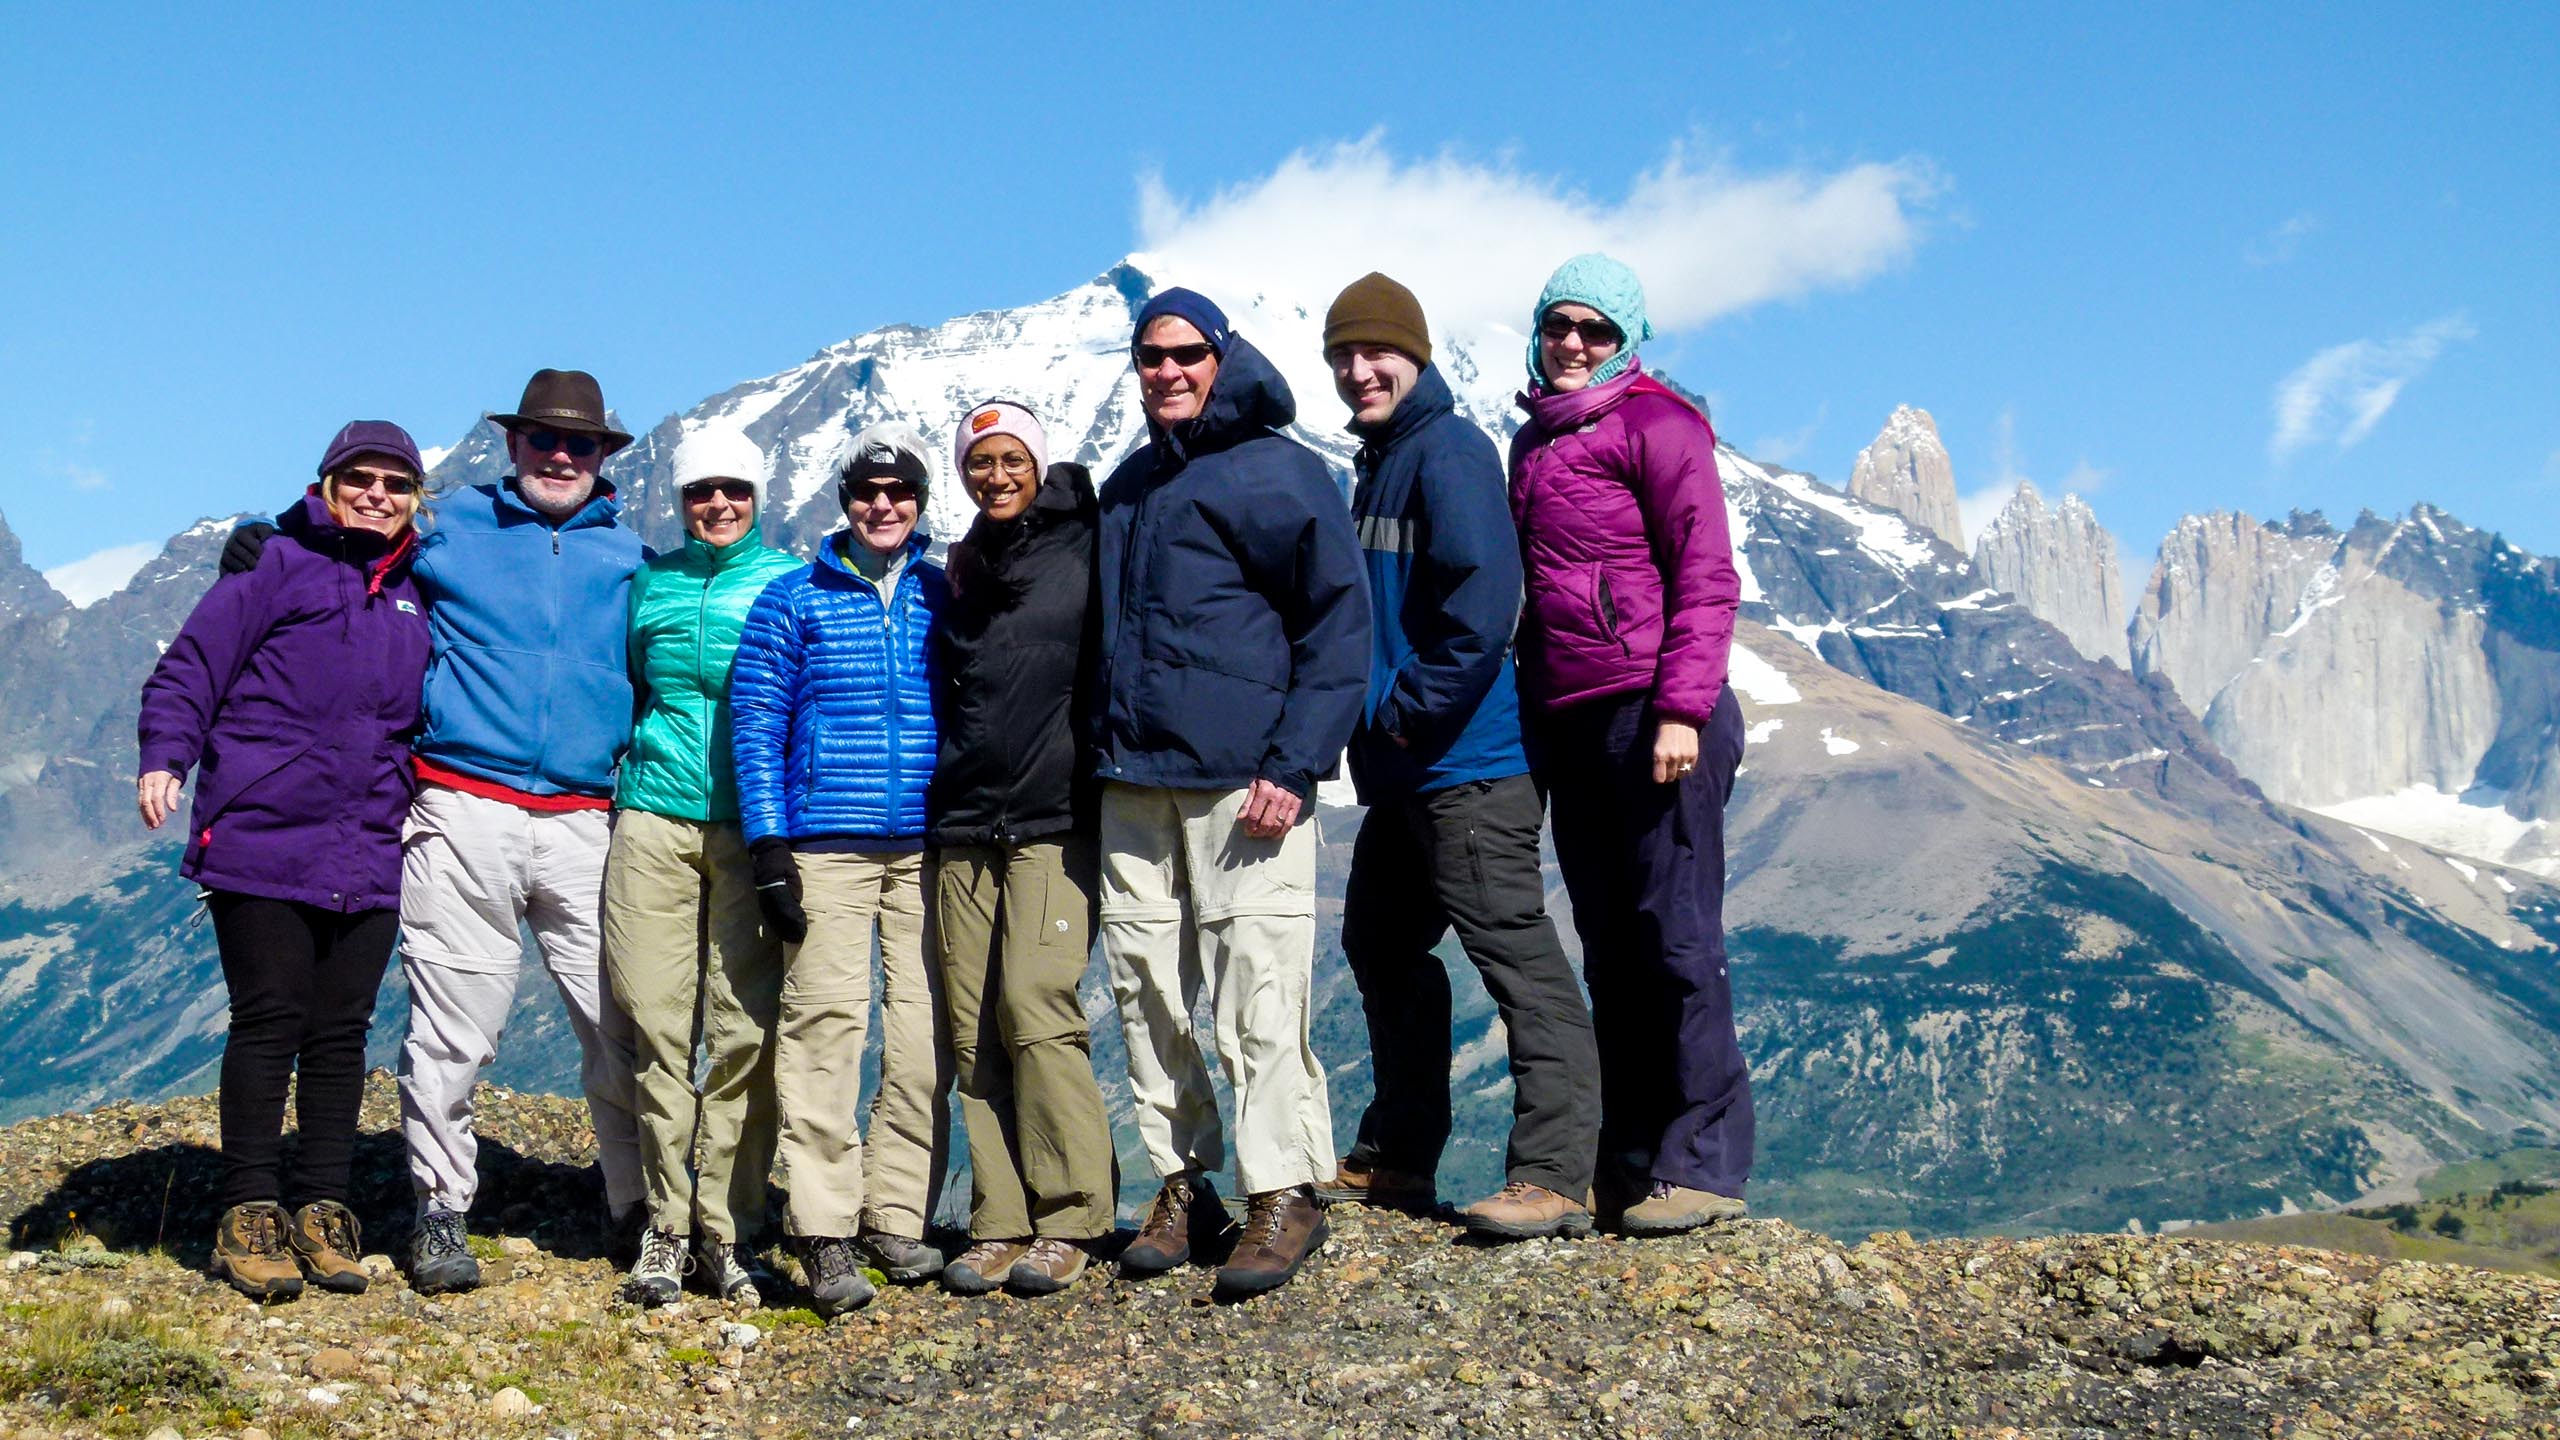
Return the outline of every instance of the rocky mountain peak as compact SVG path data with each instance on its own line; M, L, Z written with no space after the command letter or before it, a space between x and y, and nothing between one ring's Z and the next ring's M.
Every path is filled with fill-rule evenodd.
M23 617L50 613L68 608L69 602L46 581L43 575L24 560L21 543L8 526L4 515L0 515L0 625Z
M2126 662L2124 586L2115 538L2100 525L2094 512L2077 494L2066 494L2059 506L2048 508L2031 482L2022 480L2010 501L1986 527L1974 546L1974 563L1985 584L2018 597L2032 613L2054 624L2085 657Z
M1929 412L1909 405L1897 406L1871 445L1859 451L1848 490L1856 498L1896 511L1961 550L1964 543L1952 463Z

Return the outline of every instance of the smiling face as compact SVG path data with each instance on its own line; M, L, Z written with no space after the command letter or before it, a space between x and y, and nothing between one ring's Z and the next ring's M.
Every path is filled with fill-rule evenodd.
M1010 521L1027 512L1036 496L1041 477L1037 475L1035 458L1024 444L1014 436L998 434L980 440L971 446L963 473L967 493L983 514L997 522Z
M727 546L751 532L755 522L755 489L749 481L726 477L705 479L685 485L680 494L684 522L688 534L714 547Z
M1141 382L1142 402L1150 420L1166 428L1196 417L1204 407L1219 368L1219 359L1194 324L1175 315L1158 316L1143 332L1133 348L1133 359Z
M894 553L906 544L918 521L922 491L915 482L888 476L871 476L845 481L839 492L853 536L867 549L882 555Z
M604 453L595 436L555 430L511 429L508 433L508 453L518 478L518 487L526 502L545 514L559 519L574 514L593 494Z
M1574 302L1557 302L1542 315L1538 342L1541 367L1550 389L1561 392L1577 391L1591 384L1594 371L1618 353L1624 342L1613 324L1596 309Z
M1413 358L1391 346L1373 343L1354 343L1335 346L1326 353L1340 398L1352 409L1354 424L1375 425L1387 420L1416 383L1420 368Z
M361 530L396 538L412 524L417 506L418 475L404 464L381 455L358 455L330 475L322 486L323 500L333 521L343 528Z

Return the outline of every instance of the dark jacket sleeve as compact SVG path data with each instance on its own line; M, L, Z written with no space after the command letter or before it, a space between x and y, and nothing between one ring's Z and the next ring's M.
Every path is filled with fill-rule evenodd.
M1251 529L1255 584L1278 608L1290 654L1290 681L1258 775L1304 798L1311 797L1317 778L1333 772L1361 716L1366 696L1372 638L1366 578L1349 510L1329 472L1313 453L1291 443L1275 456L1276 484L1255 488Z
M1463 727L1499 674L1518 619L1523 585L1519 543L1509 510L1504 473L1488 437L1461 421L1432 427L1416 478L1422 492L1422 542L1408 587L1406 639L1413 650L1381 700L1374 720L1379 730L1412 743L1439 740Z
M163 770L183 777L198 763L216 712L272 624L270 598L283 561L271 546L255 569L220 577L193 610L144 683L137 726L140 773Z

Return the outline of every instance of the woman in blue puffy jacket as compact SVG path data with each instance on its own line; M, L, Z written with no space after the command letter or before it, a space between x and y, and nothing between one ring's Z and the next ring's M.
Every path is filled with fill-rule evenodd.
M848 527L826 537L813 564L775 579L748 613L731 675L733 745L743 826L766 919L788 944L773 1062L781 1129L777 1156L789 1195L785 1219L818 1309L832 1315L869 1300L866 1262L902 1284L937 1275L943 1259L925 1240L945 1166L952 1070L938 984L925 957L923 881L927 791L937 753L928 638L949 591L917 528L932 463L922 439L907 425L887 421L860 432L838 479ZM869 1006L874 929L880 949L883 1061L866 1140L854 1121Z

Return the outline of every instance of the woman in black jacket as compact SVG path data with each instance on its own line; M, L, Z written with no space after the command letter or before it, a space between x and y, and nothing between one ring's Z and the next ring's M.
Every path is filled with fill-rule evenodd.
M1095 494L1084 466L1048 463L1043 428L1019 405L993 400L965 415L955 442L955 465L981 515L948 555L952 595L936 629L939 756L928 800L939 952L973 1177L972 1246L943 1270L944 1284L966 1294L1008 1285L1019 1293L1055 1293L1083 1275L1090 1243L1112 1231L1117 1184L1108 1120L1090 1061L1087 1028L1077 992L1094 931L1098 860L1086 708L1095 659Z

